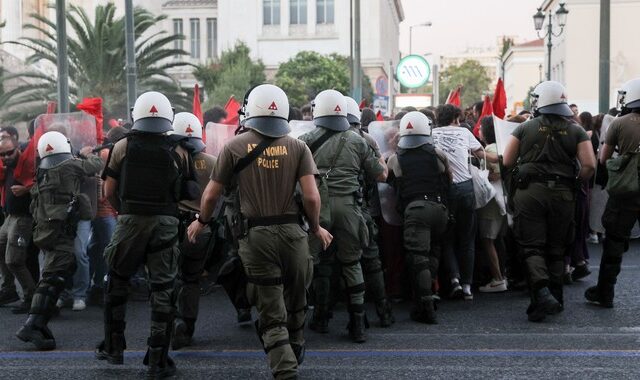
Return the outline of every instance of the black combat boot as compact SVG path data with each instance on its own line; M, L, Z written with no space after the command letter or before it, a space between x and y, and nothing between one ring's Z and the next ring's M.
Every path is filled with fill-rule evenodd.
M310 320L309 327L310 329L319 333L329 333L328 325L329 321L328 309L327 305L315 305L311 321Z
M29 314L28 318L24 326L17 331L16 336L24 342L29 342L34 344L38 350L44 351L48 350L52 350L56 348L55 338L47 326L48 319L45 315L39 314Z
M151 336L148 340L148 349L144 359L143 364L148 366L146 378L152 380L167 378L175 375L176 371L176 367L174 362L168 355L170 335L168 331L167 334Z
M527 311L529 321L538 322L544 320L547 315L552 315L560 313L563 309L562 306L558 301L551 293L547 287L543 287L534 293L534 302L529 307Z
M412 310L410 314L411 319L418 322L428 324L437 324L436 314L434 301L432 296L422 296L418 301Z
M10 291L2 290L0 292L0 306L2 306L15 302L19 301L20 299L19 295L17 294L15 290Z
M110 333L107 338L98 345L95 352L96 359L101 360L105 360L109 363L115 365L119 365L123 364L123 354L126 347L126 341L123 333Z
M349 312L350 318L349 323L347 327L349 332L349 336L353 342L358 343L362 343L366 342L366 337L365 330L367 322L366 321L366 315L364 311L356 312Z
M379 318L380 322L380 327L384 328L389 327L394 323L395 323L395 319L393 315L391 306L386 298L376 302L376 312Z
M252 321L251 307L247 308L241 308L237 309L237 323L241 325L250 324Z
M305 357L306 349L304 345L294 344L290 344L290 345L296 357L298 365L301 365L303 362Z
M172 350L178 350L184 347L192 346L192 338L194 331L194 327L195 323L191 320L184 320L181 318L175 318L173 328Z
M604 308L613 308L613 304L614 292L613 286L610 286L610 288L607 292L600 288L600 285L596 285L588 288L585 292L585 298L590 302Z

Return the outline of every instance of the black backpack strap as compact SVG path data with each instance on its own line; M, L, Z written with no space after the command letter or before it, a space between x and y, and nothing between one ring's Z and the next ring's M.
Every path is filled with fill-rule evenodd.
M309 144L309 148L312 154L313 154L330 138L340 132L331 130L327 130L327 131L310 145Z
M264 138L254 149L245 156L240 159L235 166L233 170L233 174L236 175L246 168L250 164L257 159L257 157L263 153L267 147L268 147L276 140L272 138Z

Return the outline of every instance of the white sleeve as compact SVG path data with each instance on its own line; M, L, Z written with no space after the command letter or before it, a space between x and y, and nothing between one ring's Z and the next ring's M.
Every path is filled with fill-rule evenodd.
M467 133L469 141L468 139L469 148L471 151L475 151L479 149L482 149L482 145L480 143L475 137L472 132L465 128L462 129Z

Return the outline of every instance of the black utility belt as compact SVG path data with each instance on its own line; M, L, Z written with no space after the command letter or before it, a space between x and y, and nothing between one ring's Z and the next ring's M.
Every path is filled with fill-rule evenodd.
M300 216L297 214L286 214L282 215L270 216L263 217L247 218L248 228L263 226L267 226L289 224L300 224L301 220Z
M530 182L535 183L541 183L545 184L550 187L554 187L560 185L566 186L572 188L576 186L576 178L571 178L553 175L530 175L529 178Z
M406 203L407 204L408 204L415 201L427 201L439 203L443 203L444 202L444 198L442 196L438 195L421 195L410 198Z

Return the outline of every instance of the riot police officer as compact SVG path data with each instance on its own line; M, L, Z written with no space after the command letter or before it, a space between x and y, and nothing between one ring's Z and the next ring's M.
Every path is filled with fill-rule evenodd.
M585 298L589 301L606 308L613 308L613 303L615 286L621 267L622 257L629 247L630 232L636 221L640 219L640 194L633 192L629 194L619 194L611 191L602 219L605 230L605 235L597 285L586 289ZM615 149L619 154L618 160L628 160L631 155L640 152L640 77L627 82L622 86L619 92L618 104L621 109L621 116L614 120L609 127L600 155L600 161L604 166L612 156ZM627 165L635 161L629 160Z
M531 295L531 303L527 311L528 319L535 322L543 320L548 315L557 314L563 310L563 292L564 254L566 247L573 239L573 223L575 208L575 192L577 181L589 179L595 169L595 159L591 143L584 129L570 120L573 114L567 103L565 89L559 82L547 81L539 84L530 95L535 118L518 126L511 136L504 153L504 165L509 168L517 165L514 180L517 185L513 198L514 214L514 230L526 264Z
M404 245L407 263L410 271L414 297L414 306L410 315L413 320L424 323L433 324L437 323L432 288L432 280L437 275L442 237L447 227L448 213L445 203L448 187L451 181L451 175L446 155L434 146L431 134L433 121L420 112L412 111L401 118L400 125L398 152L390 157L388 162L390 181L395 184L404 218Z
M178 268L178 202L185 198L193 199L197 197L189 185L189 169L192 165L188 153L171 139L167 132L172 131L174 112L169 100L163 94L151 91L144 93L138 97L132 110L132 132L115 144L109 158L103 177L105 177L104 190L106 196L119 213L115 230L111 240L104 253L109 268L104 310L104 340L96 350L96 359L105 360L112 364L122 364L125 345L125 312L130 278L143 263L146 267L151 294L150 298L152 311L147 353L143 362L148 365L147 376L151 378L160 378L173 375L176 370L174 362L168 356L175 306L174 284Z
M33 343L40 350L51 350L56 348L55 338L46 325L56 309L55 304L66 283L75 271L74 243L78 221L91 219L91 208L89 198L81 192L80 187L85 177L96 175L101 170L103 163L99 157L92 154L92 147L85 147L80 152L80 156L87 159L74 159L69 141L62 133L53 131L42 135L38 141L37 149L41 160L36 174L37 182L31 190L32 200L30 209L35 221L33 241L44 253L44 266L42 270L42 277L37 286L31 302L28 318L23 327L16 334L21 341Z
M378 227L372 216L372 209L379 207L377 187L375 179L367 177L362 172L359 178L362 196L362 205L361 210L367 226L370 240L363 242L363 253L360 261L366 286L366 290L374 301L381 328L391 326L394 322L391 306L387 298L385 287L384 275L377 242L378 238ZM381 165L386 167L386 164L380 153L377 142L367 133L361 129L360 117L361 113L357 102L353 98L344 96L347 103L347 118L353 131L363 137Z
M172 346L174 350L190 345L194 331L199 308L200 288L199 283L205 264L215 242L215 233L208 225L193 245L181 235L182 240L179 246L180 254L178 277L176 289L177 295L177 315L174 321ZM200 188L204 189L208 181L216 161L215 157L204 152L206 146L202 140L202 124L196 116L187 112L176 113L173 123L173 136L178 138L182 147L189 152L193 163L193 175ZM179 215L180 223L186 227L197 218L200 205L200 196L196 200L182 200L179 205Z
M364 293L365 287L360 260L362 253L362 243L369 240L367 226L358 203L359 189L358 176L362 170L367 177L380 181L386 180L387 171L361 136L351 130L347 116L347 104L343 95L336 90L325 90L318 94L313 103L314 122L317 128L299 138L309 146L320 173L320 192L322 200L321 224L335 236L336 249L335 256L341 267L342 276L348 292L349 334L354 342L362 343L366 340L365 331ZM328 333L328 308L330 292L330 281L334 256L334 251L326 252L318 240L312 238L309 243L315 266L313 285L315 296L314 314L309 328L321 333Z
M234 138L227 143L219 156L210 181L202 196L200 217L189 226L188 235L192 243L211 219L214 206L231 180L237 176L241 213L233 223L234 233L239 239L239 253L249 282L247 290L251 302L256 306L259 316L256 326L269 360L273 376L277 379L296 378L298 366L304 359L304 338L303 333L306 305L306 290L312 274L312 261L308 251L307 233L300 227L301 211L293 196L298 182L302 190L304 209L309 219L310 230L325 248L333 237L319 225L320 200L314 178L317 171L309 149L301 142L289 136L288 116L289 106L286 94L276 86L266 84L258 86L249 94L245 111L245 126L251 130Z

